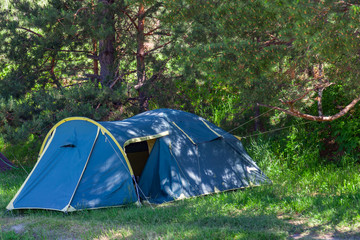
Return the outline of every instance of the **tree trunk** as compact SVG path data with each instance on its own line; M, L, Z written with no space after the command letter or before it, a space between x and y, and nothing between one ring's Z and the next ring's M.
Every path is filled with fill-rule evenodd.
M261 131L261 123L259 118L260 114L260 109L258 105L257 104L254 108L255 115L254 126L254 130L257 131Z
M103 12L103 20L102 27L105 28L110 25L113 30L111 33L106 36L101 40L99 40L99 53L100 73L100 78L103 84L108 85L111 83L115 76L115 47L114 49L115 38L114 15L106 8ZM108 5L113 4L114 0L99 0L99 3L103 3L104 5Z
M98 58L94 59L93 60L93 74L95 75L99 75L99 69ZM97 50L98 44L96 39L92 39L93 49L92 55L97 56L97 54L98 48ZM95 15L95 7L94 0L91 1L92 9L92 14ZM93 26L93 29L95 29L95 26Z
M99 74L98 60L97 59L93 59L93 74L95 75L99 75ZM97 42L94 38L93 43L93 55L96 56L97 54Z
M318 96L317 100L318 108L318 114L320 117L323 116L322 100L323 90L325 89L321 88L317 90Z
M144 34L145 18L144 14L145 12L144 5L140 3L138 14L137 36L137 52L136 56L137 64L137 77L138 81L137 88L139 100L139 108L140 112L144 112L144 111L148 110L148 99L144 90L144 86L146 81L145 62L145 32Z

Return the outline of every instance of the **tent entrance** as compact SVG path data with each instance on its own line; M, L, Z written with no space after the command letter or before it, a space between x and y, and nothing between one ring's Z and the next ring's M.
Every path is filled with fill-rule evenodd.
M125 148L125 152L128 158L136 179L138 181L149 157L152 149L157 139L152 139L150 140L132 143L126 146Z

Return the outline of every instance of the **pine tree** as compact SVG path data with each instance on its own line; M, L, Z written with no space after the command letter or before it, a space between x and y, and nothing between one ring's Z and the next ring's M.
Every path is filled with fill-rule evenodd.
M26 137L29 133L40 134L53 123L65 117L73 115L82 115L99 120L124 118L124 108L130 114L148 109L150 99L161 93L158 88L164 89L163 84L171 79L171 68L167 65L176 54L173 50L173 43L179 35L174 35L170 26L163 18L169 11L164 2L152 1L136 1L88 0L82 1L50 0L45 4L25 0L12 2L8 9L4 9L0 15L0 38L4 44L0 48L2 70L0 77L0 104L1 131L10 138L21 132L22 137Z
M128 97L139 102L140 111L147 110L150 97L148 84L153 84L165 74L167 68L165 65L171 57L169 54L165 55L162 51L170 52L171 43L175 40L171 33L171 29L160 18L168 10L163 2L151 1L123 1L105 0L69 1L65 0L59 1L51 0L45 5L30 1L17 1L12 4L11 8L3 12L1 39L5 42L0 51L6 60L1 64L11 66L11 71L5 73L0 83L3 90L3 96L11 96L20 97L39 83L42 87L53 85L60 89L65 85L74 84L75 82L89 79L101 82L102 86L112 89L121 88L122 83L128 87ZM15 82L16 86L7 83Z
M241 101L244 106L253 105L257 103L271 107L295 116L317 121L326 121L333 120L346 114L360 99L360 87L358 80L360 72L358 27L360 19L360 4L356 1L268 1L251 0L247 1L226 1L222 2L214 1L187 1L197 7L185 9L184 15L190 16L197 11L196 17L191 23L186 42L187 46L186 55L192 62L182 64L186 68L192 69L188 76L198 79L211 85L229 89L231 94L242 94ZM322 93L331 86L336 85L348 89L348 93L344 98L347 106L330 116L325 116L322 107ZM317 114L307 114L300 112L313 104L318 104ZM284 107L275 107L280 103Z

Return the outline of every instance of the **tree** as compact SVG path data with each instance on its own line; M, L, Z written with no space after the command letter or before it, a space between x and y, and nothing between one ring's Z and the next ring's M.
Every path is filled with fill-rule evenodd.
M111 0L61 1L50 0L45 4L25 0L12 2L9 8L2 11L0 39L3 43L0 49L2 71L0 77L1 107L0 112L2 132L11 135L11 131L23 132L24 137L30 132L39 134L53 122L70 115L82 115L101 120L123 117L126 107L129 114L144 111L149 108L149 100L159 95L159 89L166 89L163 84L171 81L172 71L168 64L176 55L172 44L180 35L172 34L172 29L165 20L171 9L166 7L166 2L150 1L115 1Z
M202 14L198 15L200 21L193 21L188 37L188 47L187 52L189 56L202 55L192 62L192 67L203 73L200 77L204 81L211 83L218 82L227 88L231 87L232 94L241 94L244 105L260 105L276 109L295 116L317 121L329 121L334 120L344 115L360 101L360 86L358 82L360 71L359 50L359 24L360 6L357 1L269 1L252 1L225 1L220 3L216 1L200 1L196 8L202 10ZM338 113L328 116L323 113L322 104L323 94L326 88L340 86L348 90L346 98L352 98L348 104L340 109ZM302 111L314 104L318 105L317 115L313 113L304 114ZM190 15L193 10L189 8L186 14ZM278 107L279 101L285 107Z
M160 19L168 10L163 2L151 1L116 1L112 0L86 1L62 1L49 1L46 5L25 1L15 1L10 9L3 12L1 39L5 42L1 49L1 53L7 61L2 61L3 65L9 65L13 68L6 74L0 82L4 90L4 95L19 97L28 92L37 84L44 86L49 83L61 88L68 82L72 84L76 81L90 79L101 82L103 86L112 89L121 88L121 83L128 87L128 98L139 102L140 112L148 109L148 101L151 97L147 84L152 84L163 76L167 69L166 65L172 57L170 43L175 40L165 22ZM18 79L16 88L9 87L14 78ZM164 50L167 54L161 54ZM89 72L92 68L93 72Z

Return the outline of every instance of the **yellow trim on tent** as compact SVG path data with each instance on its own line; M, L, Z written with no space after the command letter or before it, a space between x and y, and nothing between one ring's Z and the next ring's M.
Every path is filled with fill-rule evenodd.
M234 135L237 139L241 141L242 137Z
M140 142L150 140L155 139L169 135L169 131L165 131L155 135L144 136L142 137L133 138L128 140L124 143L124 147L132 143Z
M126 161L127 164L131 175L134 175L129 161L123 149L120 145L116 139L107 129L97 122L91 119L84 117L70 117L62 120L53 126L53 127L49 132L45 138L45 139L40 150L40 154L42 153L43 147L49 136L51 135L52 131L62 124L69 121L80 120L87 121L94 124L99 127L104 135L105 135L105 133L110 136L110 137L115 143L119 149L123 156Z
M213 133L219 137L223 137L221 135L216 132L203 120L201 120L207 128L209 128Z
M6 208L9 210L13 210L14 208L13 203L20 193L24 187L28 180L39 163L41 158L44 155L42 154L41 154L32 170L24 182L21 186L19 190L18 190L16 194L9 203ZM44 153L46 151L52 140L55 134L56 130L57 129L54 129L54 133L51 137L49 141L46 145ZM43 144L44 146L44 143Z
M56 129L53 130L55 131L53 131L50 139L47 143L45 147L42 147L45 145L45 141L43 141L38 157L38 162L42 157L43 155L46 151L52 141L53 138L56 132ZM45 139L47 139L50 135L48 134Z
M178 128L195 146L196 144L190 136L182 129L174 122L171 123Z

